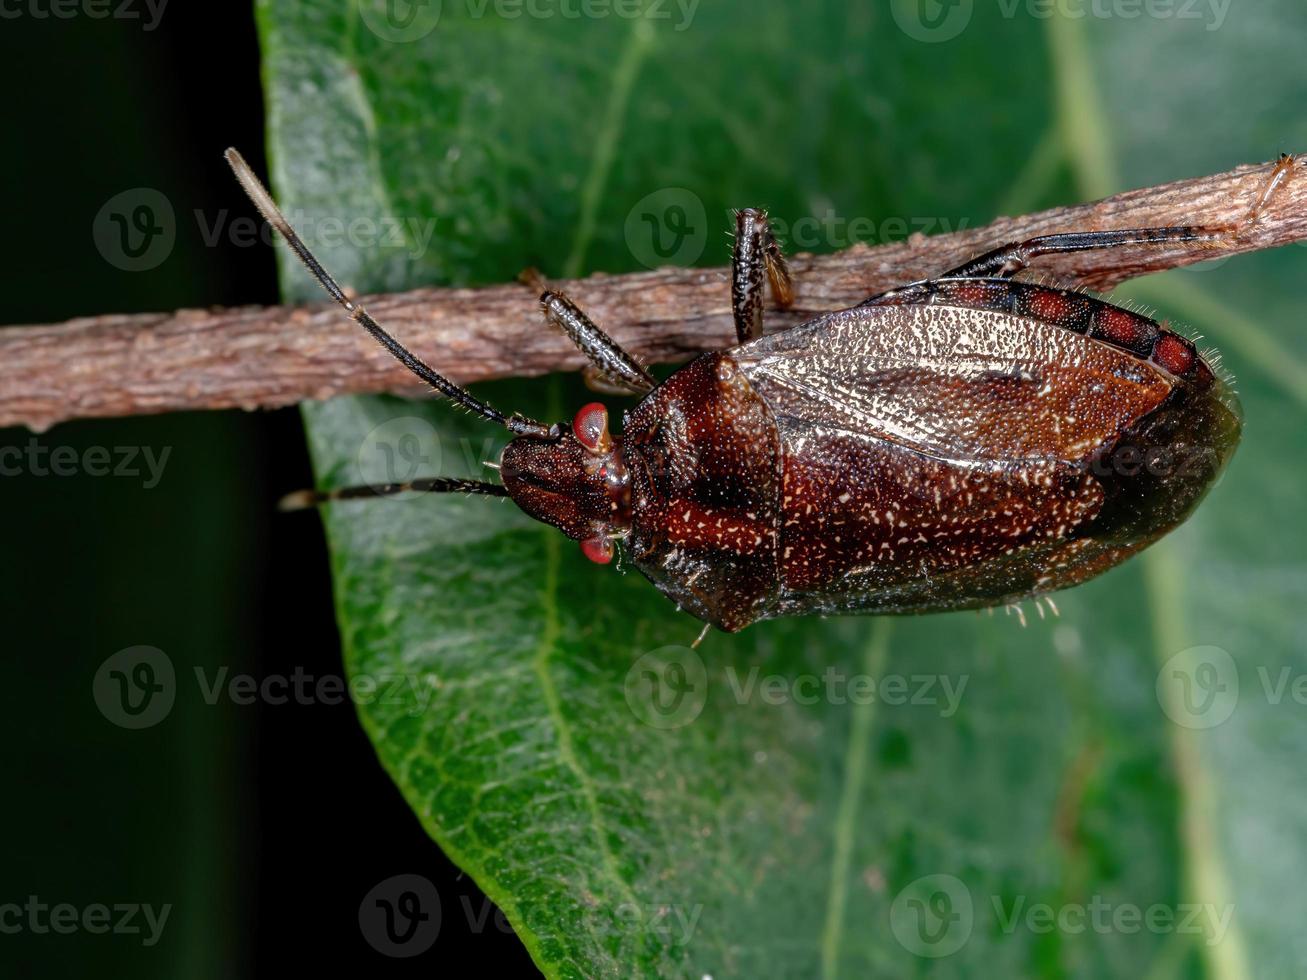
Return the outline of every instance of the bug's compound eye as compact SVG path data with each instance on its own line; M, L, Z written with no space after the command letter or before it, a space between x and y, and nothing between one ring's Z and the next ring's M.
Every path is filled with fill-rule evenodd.
M611 562L614 555L614 547L612 541L604 535L597 535L580 542L581 550L586 557L597 564L607 564Z
M608 430L608 412L604 405L596 402L585 405L577 413L573 422L573 432L580 443L592 454L601 454L609 451L612 445Z

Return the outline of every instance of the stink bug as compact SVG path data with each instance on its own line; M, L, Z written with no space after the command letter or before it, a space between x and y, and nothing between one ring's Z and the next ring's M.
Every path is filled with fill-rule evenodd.
M613 433L603 405L587 404L568 427L501 413L417 359L346 295L308 250L239 155L230 149L227 158L250 197L335 301L418 377L455 402L514 434L500 458L502 484L446 479L295 495L297 505L415 489L508 496L526 513L579 541L587 558L606 564L620 543L636 567L679 607L729 633L766 618L814 613L916 613L1011 604L1083 582L1148 546L1188 517L1232 456L1242 428L1233 390L1189 340L1152 319L1083 293L1014 278L1035 258L1053 253L1229 240L1243 228L1189 226L1058 234L1005 245L932 279L912 283L773 335L762 334L764 279L780 306L793 301L789 271L763 211L738 212L731 293L739 346L698 357L660 384L565 296L540 285L543 314L587 355L600 382L643 397ZM1250 224L1295 163L1288 155L1275 164L1265 191L1244 220Z

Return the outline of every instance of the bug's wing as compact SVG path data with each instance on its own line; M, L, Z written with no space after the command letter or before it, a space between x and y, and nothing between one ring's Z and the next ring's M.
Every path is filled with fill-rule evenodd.
M1112 443L1129 425L1165 401L1175 383L1159 369L1129 353L1044 322L1007 313L939 306L855 307L746 344L730 352L751 383L777 416L828 431L836 430L888 441L943 459L1018 461L1031 458L1077 461Z

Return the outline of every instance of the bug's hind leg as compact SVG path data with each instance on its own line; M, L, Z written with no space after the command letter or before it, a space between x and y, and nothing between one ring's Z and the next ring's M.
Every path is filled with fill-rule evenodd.
M541 273L532 268L524 271L518 278L540 292L540 301L546 320L566 334L591 361L591 366L585 370L586 383L593 389L608 394L647 394L658 383L640 363L604 332L565 294L549 289Z
M1003 245L945 273L939 278L1010 278L1025 269L1033 259L1046 255L1141 245L1155 245L1216 240L1217 234L1200 227L1178 226L1117 231L1070 233L1036 237L1022 242Z
M1033 259L1041 256L1131 246L1152 246L1193 242L1208 242L1218 246L1224 241L1236 240L1254 225L1275 192L1292 171L1297 158L1283 153L1272 169L1266 185L1245 216L1238 221L1225 225L1163 227L1047 235L1001 246L945 273L942 278L1011 277L1026 268Z
M737 212L737 226L732 261L732 303L737 337L740 343L763 336L763 279L765 274L777 303L783 307L791 306L794 298L792 282L787 263L772 231L766 212L760 209L746 208Z

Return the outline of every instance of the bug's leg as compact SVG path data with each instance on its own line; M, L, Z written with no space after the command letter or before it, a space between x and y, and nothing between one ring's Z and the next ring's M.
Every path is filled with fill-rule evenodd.
M1001 246L945 273L942 278L1011 277L1027 267L1032 260L1040 256L1131 246L1165 245L1192 242L1209 242L1217 246L1223 241L1236 240L1254 225L1278 188L1290 174L1296 161L1294 156L1283 153L1272 169L1265 188L1243 218L1227 225L1177 226L1047 235Z
M1207 228L1178 226L1158 228L1100 232L1071 233L1042 236L1021 242L1003 245L943 274L940 278L974 278L989 277L1010 278L1027 267L1033 259L1041 256L1140 245L1158 245L1199 241L1214 241L1221 232L1214 234Z
M697 649L707 635L711 627L711 623L705 623L702 629L695 640L691 643L690 648L691 650Z
M586 370L586 382L592 389L617 394L647 394L658 383L643 366L603 331L566 295L550 289L540 273L532 267L519 276L520 280L540 292L540 302L547 321L561 330L592 361L592 369ZM598 386L608 384L606 389Z
M746 208L737 212L737 226L732 261L732 299L734 319L738 340L742 343L763 335L763 278L765 273L776 301L782 307L790 306L794 299L792 281L785 259L772 231L765 210Z
M589 390L602 395L614 397L626 397L646 393L646 389L636 390L619 381L613 379L593 363L582 368L582 378L585 385Z

